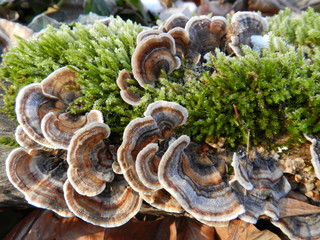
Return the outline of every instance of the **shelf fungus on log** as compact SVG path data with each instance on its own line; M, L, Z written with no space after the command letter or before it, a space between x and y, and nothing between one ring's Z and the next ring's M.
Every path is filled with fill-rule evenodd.
M106 182L111 182L114 177L114 173L112 169L112 165L115 153L111 152L108 145L104 140L110 136L110 130L107 124L96 122L89 124L75 132L75 133L71 140L68 150L67 157L67 161L69 165L68 172L68 178L71 184L80 195L93 196L100 194L106 188Z
M237 56L241 56L242 54L240 47L242 45L247 45L251 47L253 46L251 37L255 35L260 35L266 30L267 26L267 21L261 16L257 13L253 12L245 12L247 11L241 12L239 11L233 15L231 20L231 24L228 29L227 38L228 45L231 49Z
M17 119L24 131L31 139L40 144L46 147L53 148L53 145L51 144L45 139L41 130L41 121L45 114L46 114L50 111L55 112L59 112L66 107L64 103L56 98L50 97L44 94L40 83L33 83L22 88L19 92L16 99L16 107L15 107Z
M116 81L117 85L120 89L120 95L123 100L127 103L134 106L138 106L140 104L141 100L141 99L139 95L129 90L130 85L126 80L130 79L134 79L133 75L132 73L125 70L123 70L119 72L118 77Z
M162 139L169 139L169 137L171 137L173 133L173 129L178 126L185 124L187 120L188 116L188 111L184 107L179 104L175 102L172 102L160 100L150 104L149 104L145 112L144 113L145 116L151 116L156 122L159 128L161 133Z
M185 123L189 114L186 109L177 103L164 101L156 101L148 106L144 114L145 118L137 118L131 121L125 129L123 136L123 141L117 152L119 164L126 180L127 180L134 190L149 195L160 189L160 186L157 182L157 169L160 155L157 155L158 150L156 145L167 140L169 140L173 133L173 129L177 126ZM143 181L148 177L148 181Z
M145 38L138 43L132 56L132 69L134 77L143 88L147 84L154 86L156 81L160 76L163 70L166 74L170 74L174 70L179 68L181 63L179 58L176 56L176 49L174 40L168 33L162 33L158 35L153 35Z
M307 140L311 142L310 148L311 158L311 162L313 166L315 173L318 179L320 179L320 158L319 160L320 152L320 141L316 138L310 137L306 134L304 135Z
M81 96L80 90L79 92L80 86L75 82L79 79L78 78L75 71L72 70L67 67L62 67L53 72L44 79L41 83L44 92L47 94L57 98L61 100L65 103L68 104L72 102L72 101Z
M16 99L16 111L17 119L26 134L34 141L46 147L56 149L67 149L72 133L78 128L83 126L87 120L84 116L73 115L70 113L61 113L66 110L69 103L70 103L81 95L79 91L80 87L76 83L77 77L75 72L67 67L63 67L58 69L50 74L50 75L39 83L30 84L20 90ZM90 116L91 119L103 119L99 116L96 117Z
M232 190L223 180L219 172L214 166L209 155L203 156L188 148L190 141L189 136L183 135L171 144L163 156L160 162L158 174L161 185L179 202L182 207L194 217L200 221L213 221L224 222L235 218L240 214L244 213L244 208L239 202L236 195L232 191Z
M127 126L124 131L123 137L123 141L118 149L117 154L117 159L121 168L123 175L130 185L135 191L140 192L147 194L152 194L155 190L146 187L142 181L138 176L135 164L137 156L142 149L149 144L157 142L160 136L160 131L154 119L150 116L142 118L137 118L131 121Z
M217 16L210 18L206 16L193 16L187 23L185 28L189 35L189 38L191 42L191 49L199 53L202 58L209 52L214 52L216 48L223 49L225 44L225 39L227 31L227 20L223 17L217 17Z
M22 147L29 150L33 150L42 149L43 147L43 146L39 144L28 136L20 125L16 128L15 134L15 138L18 144Z
M97 110L92 110L85 115L74 115L69 112L63 113L58 113L50 112L45 115L41 121L41 129L44 136L46 140L50 142L55 148L63 149L67 150L69 146L71 140L75 132L91 122L103 122L103 117L101 112Z
M17 148L9 154L6 160L6 172L9 179L12 184L25 195L26 200L31 204L41 208L49 209L64 217L70 217L74 215L70 212L64 199L63 190L63 185L67 178L67 167L63 160L59 156L62 150L51 152L40 150L35 150L29 153L23 148Z
M278 227L287 235L289 239L296 240L316 240L320 239L320 214L312 214L310 215L301 215L281 218L277 221L271 221L274 225Z
M235 179L231 182L231 186L237 195L241 203L245 206L246 212L238 217L247 222L255 224L260 216L263 215L269 216L272 220L277 220L279 216L278 202L282 197L286 196L291 189L291 186L283 174L278 165L277 161L270 157L262 158L257 152L254 157L253 161L248 160L240 160L237 156L233 158L233 166L238 166L238 170L235 170ZM236 172L240 172L240 175ZM242 161L242 163L238 162Z
M168 32L173 29L178 27L179 28L185 28L186 25L189 19L188 17L181 13L177 13L172 15L165 21L164 28L164 29L167 33Z
M64 189L65 198L68 206L75 215L84 220L95 225L106 227L116 227L124 224L137 214L141 207L142 201L138 193L134 191L119 174L112 182L108 183L103 191L98 195L90 197L82 195L76 192L68 180L65 182Z

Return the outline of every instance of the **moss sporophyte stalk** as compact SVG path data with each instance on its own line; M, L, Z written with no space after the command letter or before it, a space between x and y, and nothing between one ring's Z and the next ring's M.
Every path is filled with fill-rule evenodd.
M142 88L135 80L129 80L129 90L140 96L142 100L138 106L132 106L123 101L120 95L120 90L116 83L119 72L124 69L132 71L131 58L137 44L136 39L143 27L130 21L126 21L116 18L107 26L99 22L89 26L76 24L72 27L64 25L57 30L49 26L41 36L31 41L20 39L19 43L3 56L3 60L0 70L1 86L5 91L3 97L5 106L2 111L14 118L14 104L17 93L22 87L34 82L39 82L59 67L68 66L78 73L82 96L69 105L68 110L75 114L87 112L93 109L99 110L103 113L105 122L110 126L111 132L122 137L123 130L132 119L142 116L148 104L158 100L174 101L185 107L189 113L188 123L178 128L178 133L190 136L193 141L202 141L206 140L214 142L223 136L227 145L232 147L247 143L249 133L252 144L273 143L280 135L288 135L297 140L302 139L304 133L318 134L320 130L320 96L319 72L320 64L319 36L320 32L320 15L310 9L296 19L291 17L289 10L282 11L277 15L268 19L269 27L265 34L269 36L268 47L255 51L247 46L241 46L242 56L231 56L218 49L199 64L190 65L182 59L181 67L169 74L162 73L154 86L146 86Z

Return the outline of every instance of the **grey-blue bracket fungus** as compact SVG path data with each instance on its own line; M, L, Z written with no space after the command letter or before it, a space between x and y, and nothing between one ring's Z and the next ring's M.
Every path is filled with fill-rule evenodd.
M296 240L316 240L320 239L320 214L318 213L319 214L304 215L294 216L281 218L277 221L272 221L272 225L273 224L278 227L287 235L289 239Z
M51 210L64 217L71 217L73 215L68 208L63 195L63 185L67 178L67 166L59 156L59 155L64 153L60 150L55 152L49 152L41 150L35 150L29 153L23 148L17 148L9 154L6 160L6 172L9 179L12 184L25 195L26 200L31 204L38 207Z
M173 29L178 27L179 28L185 28L186 25L189 19L188 17L181 13L177 13L172 15L165 21L164 28L164 29L167 33L168 32Z
M227 39L228 45L237 56L241 56L242 54L240 47L242 45L247 45L252 47L252 36L260 35L266 30L267 26L267 21L262 16L257 13L253 12L241 12L239 11L233 15L231 20L231 24L228 29Z
M234 154L233 161L233 166L235 166L235 179L231 183L232 188L236 193L241 203L245 206L246 212L238 217L247 222L255 224L260 216L265 215L274 220L279 219L279 214L278 201L289 193L291 186L283 174L278 165L277 161L270 157L264 158L257 153L256 152L253 161L246 159L239 159L239 157Z
M67 161L69 165L68 172L68 179L73 187L80 195L93 196L100 194L106 188L106 182L111 182L114 177L114 173L112 169L112 164L114 160L114 155L109 150L108 145L103 141L108 138L110 134L110 130L107 124L97 122L93 122L76 131L70 142L67 154Z
M187 212L200 221L216 221L224 222L235 218L240 214L244 213L244 208L239 202L236 195L232 191L230 187L223 180L220 174L211 161L207 159L209 156L204 157L194 151L189 151L188 148L190 141L189 136L183 135L171 144L161 159L158 172L159 179L161 184L180 204Z
M100 194L91 197L82 195L76 192L68 180L64 186L64 195L69 208L75 215L84 220L95 225L106 227L116 227L124 224L137 214L141 207L142 201L138 193L133 190L122 177L118 175L112 182L108 183L105 188Z
M41 149L44 147L29 137L29 134L28 136L20 125L16 128L15 134L15 138L18 144L22 147L26 149L31 150Z
M132 56L132 70L134 77L143 88L145 84L148 84L154 86L162 71L163 71L167 74L169 74L174 70L180 67L180 59L176 56L176 49L174 40L168 33L162 33L158 35L153 35L143 38L143 40L138 43Z

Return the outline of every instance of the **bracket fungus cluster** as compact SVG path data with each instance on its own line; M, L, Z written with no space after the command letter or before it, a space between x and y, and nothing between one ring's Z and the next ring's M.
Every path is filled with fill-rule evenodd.
M120 89L120 93L123 100L130 105L136 106L140 104L140 96L129 90L131 85L126 82L127 79L135 79L142 88L147 84L154 87L162 72L169 74L180 68L184 61L190 65L198 64L202 63L208 53L214 53L216 49L236 55L241 55L240 45L246 45L253 47L252 36L260 35L266 30L267 22L261 15L253 12L237 12L233 17L230 26L225 17L219 16L215 16L211 18L207 16L196 16L189 18L180 13L173 15L165 21L164 25L156 28L146 28L137 35L137 45L131 58L132 73L125 70L120 72L117 80L117 84Z
M291 187L288 181L283 174L278 165L277 161L270 157L268 158L264 158L257 153L255 155L253 161L246 159L240 159L236 153L234 153L232 165L234 167L235 175L234 181L231 182L231 186L234 190L239 198L240 202L245 206L246 212L239 216L240 219L255 224L260 216L264 215L269 217L274 220L278 220L279 214L278 201L289 193Z
M84 115L75 115L68 112L67 105L80 96L76 73L66 66L55 71L40 83L33 83L22 88L16 99L16 112L19 125L16 131L17 140L21 147L12 151L6 161L6 169L9 179L25 196L28 202L36 206L52 210L63 217L77 216L91 223L107 227L113 227L121 225L128 221L139 211L142 201L138 193L134 191L121 176L115 176L112 166L116 159L116 148L108 139L110 132L109 126L103 122L103 117L101 111L93 110Z
M220 157L221 152L209 145L196 143L193 135L183 131L195 110L183 107L187 101L179 103L173 101L157 100L166 98L165 94L144 108L147 99L136 92L156 90L158 79L164 75L169 75L179 68L206 69L207 53L213 53L217 50L238 56L242 54L241 45L253 46L252 37L263 33L267 26L266 20L257 13L247 12L238 12L231 18L231 24L223 17L196 16L189 18L181 14L172 15L163 25L156 28L146 28L137 35L136 47L131 56L131 72L123 68L126 64L114 71L119 75L110 89L115 90L118 85L120 95L118 99L113 95L107 101L111 106L114 99L125 102L136 108L130 108L145 115L137 118L131 116L119 117L126 127L111 135L112 121L105 123L102 111L94 110L81 114L71 114L70 103L82 96L83 89L76 72L66 67L60 68L39 83L33 83L22 88L16 99L16 114L19 125L15 133L16 139L21 147L12 151L6 161L6 169L9 179L25 196L28 202L36 206L49 209L64 217L75 216L93 224L105 227L115 227L125 224L140 211L143 201L148 204L162 211L190 216L207 225L218 227L227 226L232 219L239 218L246 222L254 224L263 216L269 218L273 224L280 227L290 238L306 238L320 235L319 231L316 227L320 220L319 215L309 215L305 218L298 216L282 217L278 202L289 193L291 187L275 159L257 154L251 159L241 158L235 153L232 162L234 176L230 176L231 171L227 171L225 158L233 158L229 156ZM318 139L306 136L310 142L311 160L318 178L320 178L319 156L320 144ZM205 117L215 119L207 108L202 108L207 110ZM204 94L202 99L212 97ZM178 81L173 83L183 88ZM123 102L116 107L122 108Z

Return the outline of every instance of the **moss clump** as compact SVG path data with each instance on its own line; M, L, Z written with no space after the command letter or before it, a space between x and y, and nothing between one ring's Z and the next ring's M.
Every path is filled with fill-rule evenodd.
M108 27L98 23L89 27L76 24L74 28L63 26L58 30L49 28L45 34L37 40L28 42L21 40L18 46L5 55L3 64L0 70L0 76L6 92L5 98L6 112L13 117L14 99L20 87L36 81L40 81L57 68L67 65L75 68L79 75L83 96L70 105L69 109L74 113L84 112L93 109L101 110L112 131L121 134L126 125L134 118L141 117L148 104L157 100L176 101L188 109L189 117L187 124L178 129L179 133L189 135L194 140L201 141L208 139L215 141L220 137L224 137L229 147L247 143L247 138L249 131L253 144L273 143L279 135L290 133L295 139L299 139L303 133L320 133L320 117L319 112L320 100L319 67L320 51L315 38L311 38L310 32L317 31L317 25L312 26L299 37L297 36L302 21L294 22L285 10L271 20L270 47L259 52L243 47L244 57L230 57L219 51L212 55L208 63L191 67L183 66L166 77L164 73L154 88L141 89L135 81L130 81L131 90L142 96L141 104L136 107L129 106L121 99L116 82L118 72L123 69L131 70L131 56L136 45L136 36L142 30L141 26L118 19ZM302 14L310 21L311 15L319 19L319 14L309 10ZM288 21L289 27L284 33L284 37L276 37L281 34L275 30L286 27L283 21Z
M269 23L269 31L271 31L277 36L281 37L288 42L297 45L304 45L312 47L319 46L320 44L320 14L316 12L311 8L308 8L307 11L302 12L301 15L292 15L289 9L282 11L278 14L268 19Z

